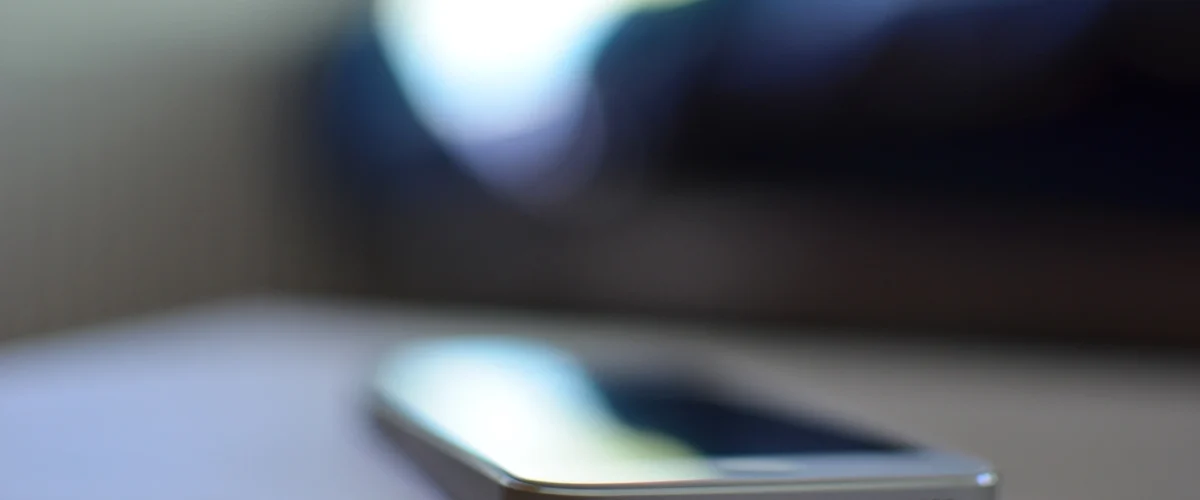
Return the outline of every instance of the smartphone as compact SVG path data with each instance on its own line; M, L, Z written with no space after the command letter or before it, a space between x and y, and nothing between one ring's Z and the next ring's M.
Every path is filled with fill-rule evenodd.
M931 449L875 433L814 411L805 413L775 409L778 405L758 404L713 382L720 374L704 376L661 369L654 360L635 360L599 368L582 356L544 342L509 338L456 338L406 343L384 359L374 380L375 414L379 422L423 470L453 498L464 500L508 499L515 500L590 498L632 500L669 499L850 500L993 500L998 477L988 464L976 458Z

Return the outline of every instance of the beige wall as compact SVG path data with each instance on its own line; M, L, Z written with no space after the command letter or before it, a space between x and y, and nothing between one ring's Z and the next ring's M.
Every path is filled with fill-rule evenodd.
M337 276L317 227L308 223L304 197L310 194L298 179L312 151L303 126L303 92L315 63L354 9L347 0L0 0L0 336L45 330L221 294L316 282Z

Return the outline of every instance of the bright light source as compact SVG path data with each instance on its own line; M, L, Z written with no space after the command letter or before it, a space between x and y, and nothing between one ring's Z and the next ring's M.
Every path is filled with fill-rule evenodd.
M519 197L554 169L582 167L578 161L568 165L567 158L582 132L591 90L590 70L596 55L622 13L623 2L616 0L396 0L380 2L381 39L417 116L460 162L485 184Z

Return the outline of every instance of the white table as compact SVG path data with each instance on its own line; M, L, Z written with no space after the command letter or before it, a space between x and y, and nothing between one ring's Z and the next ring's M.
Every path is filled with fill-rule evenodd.
M1196 499L1200 494L1191 482L1200 469L1200 371L1180 363L990 352L900 341L854 342L773 337L682 325L589 322L529 317L514 313L442 311L318 301L263 298L226 302L147 319L0 346L0 499L155 499L423 500L441 498L401 454L373 431L364 409L364 380L383 349L407 336L448 333L525 333L595 347L601 338L648 339L661 343L684 342L718 347L734 376L761 381L762 391L792 405L805 398L837 407L899 432L957 447L995 460L1006 474L1002 497L1011 500Z

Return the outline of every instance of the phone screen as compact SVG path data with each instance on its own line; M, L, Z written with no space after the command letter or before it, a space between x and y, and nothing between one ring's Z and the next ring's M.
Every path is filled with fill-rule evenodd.
M570 354L540 343L506 339L457 339L410 346L386 363L380 379L380 390L386 402L435 435L523 480L564 484L602 484L710 479L719 476L713 464L722 459L893 453L909 450L908 446L837 425L820 418L794 414L780 415L713 395L699 385L642 377L610 377L589 368Z
M847 428L817 417L794 413L778 415L771 411L733 402L694 384L647 381L610 381L598 374L593 379L606 404L605 410L628 428L638 429L682 443L697 454L713 458L776 455L870 453L903 451L909 449L907 445Z

